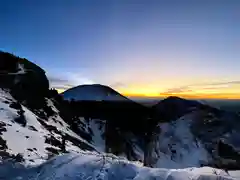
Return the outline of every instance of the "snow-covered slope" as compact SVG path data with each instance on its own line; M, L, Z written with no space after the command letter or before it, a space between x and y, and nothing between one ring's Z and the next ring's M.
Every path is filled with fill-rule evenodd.
M106 144L104 135L105 131L105 121L94 119L92 119L89 123L89 129L91 129L92 135L92 143L97 150L101 152L105 152L106 150L105 144Z
M240 171L239 170L237 171L229 171L229 174L236 179L240 179Z
M239 141L240 143L239 134L240 130L239 126L239 122L232 117L228 120L222 113L219 117L206 111L202 111L198 110L185 115L176 120L171 121L158 124L157 131L152 138L150 149L151 155L147 157L149 165L154 167L175 168L200 167L208 165L211 166L229 169L239 169L240 156L239 151Z
M94 147L85 140L71 130L69 126L59 115L51 100L47 99L48 104L49 108L51 108L57 112L47 119L43 119L39 117L27 108L20 104L5 90L0 90L0 154L2 158L13 158L19 161L23 161L27 164L37 164L49 158L50 156L63 153L62 146L62 138L66 139L65 145L66 151L78 151L82 149L94 150Z
M0 164L0 178L3 179L13 180L22 179L30 179L47 180L51 179L66 180L131 180L154 180L152 179L161 180L189 180L187 179L196 180L236 180L239 178L234 178L226 172L221 170L207 167L201 168L175 169L165 169L149 168L124 160L112 155L100 154L89 153L85 153L77 154L72 153L68 154L54 158L39 166L35 167L30 167L26 168L22 166L18 165L19 166L8 164Z
M160 123L158 126L160 134L155 135L155 139L152 139L153 143L152 150L151 164L155 167L168 168L178 168L197 167L201 167L202 165L211 164L211 156L206 149L202 142L193 135L191 131L191 125L192 117L190 114L178 119L178 120L166 123Z
M111 88L110 87L98 84L93 84L91 85L82 85L66 90L63 94L64 99L69 100L73 99L75 100L82 101L80 100L93 101L124 101L129 100Z
M154 109L159 111L159 120L158 129L159 133L152 138L152 151L151 164L156 167L184 168L184 167L208 165L229 169L240 169L240 140L239 136L240 128L240 116L237 114L217 109L200 103L196 101L190 101L175 97L169 97L156 105Z

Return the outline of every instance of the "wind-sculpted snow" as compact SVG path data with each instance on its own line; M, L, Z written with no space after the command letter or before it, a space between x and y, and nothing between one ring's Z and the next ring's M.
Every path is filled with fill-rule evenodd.
M46 162L41 165L34 167L26 167L19 165L8 163L2 163L0 166L0 179L15 180L23 179L26 180L95 180L165 180L232 180L237 180L238 178L231 177L228 173L221 170L211 168L207 167L200 168L176 169L166 169L150 168L144 167L135 163L119 158L113 155L107 154L85 153L80 153L78 154L73 153L60 156L56 157Z

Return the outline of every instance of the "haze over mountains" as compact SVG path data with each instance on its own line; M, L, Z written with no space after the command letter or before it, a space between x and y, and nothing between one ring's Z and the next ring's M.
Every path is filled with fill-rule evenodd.
M113 179L117 177L132 179L141 179L142 175L146 180L153 177L167 179L164 174L170 174L174 180L179 178L176 174L182 174L182 180L187 177L193 177L197 179L203 179L210 176L213 180L217 178L217 170L209 168L205 169L199 167L206 166L228 170L240 170L240 118L238 113L223 110L192 100L187 100L177 97L169 97L152 106L145 106L125 97L110 87L97 84L79 86L68 90L62 94L53 89L49 89L49 82L43 69L27 60L4 52L0 52L0 134L0 155L4 163L0 165L0 171L4 178L15 179L14 175L8 176L6 169L15 170L17 176L25 177L35 177L39 176L41 180L49 178L50 176L63 178L64 174L60 173L63 168L69 176L80 176L75 170L78 168L82 169L82 176L90 176L91 169L95 169L96 174L92 173L92 179L99 177ZM21 166L9 166L9 160L26 165L36 165L46 162L46 163L31 169L26 169ZM219 176L226 179L234 179L230 176L219 169ZM182 170L154 169L155 168L194 168ZM65 154L69 154L49 160L54 156ZM65 169L74 169L71 173ZM41 174L37 173L39 167ZM154 168L147 168L141 165ZM52 172L56 172L53 176Z

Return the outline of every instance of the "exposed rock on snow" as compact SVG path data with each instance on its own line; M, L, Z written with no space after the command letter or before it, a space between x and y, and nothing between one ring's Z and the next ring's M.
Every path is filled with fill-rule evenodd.
M0 89L0 154L2 158L10 158L18 156L21 157L18 161L25 161L26 164L38 164L44 161L54 154L62 153L61 145L63 136L67 136L65 145L66 151L79 151L85 147L88 147L94 151L94 147L85 140L75 133L70 129L68 124L57 114L51 116L47 119L42 119L35 114L26 107L20 104L6 91ZM51 108L56 109L50 99L47 99L48 103ZM81 146L81 143L85 145L86 146Z

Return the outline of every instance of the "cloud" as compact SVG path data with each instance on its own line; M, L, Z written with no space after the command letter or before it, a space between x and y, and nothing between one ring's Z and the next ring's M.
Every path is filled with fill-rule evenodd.
M68 89L72 87L84 84L93 84L95 83L91 80L80 75L79 74L66 72L65 74L64 72L64 77L60 77L52 76L52 75L48 77L50 83L50 87L52 88L64 90Z
M209 90L216 90L216 91L220 89L228 88L230 84L231 85L240 85L240 81L225 81L221 82L207 83L191 84L184 86L174 88L170 88L160 94L176 94L185 93L194 92L194 89Z
M85 76L82 75L78 73L67 72L66 74L65 72L65 77L66 75L67 79L69 79L69 82L75 86L81 85L84 84L95 84L95 82L94 81L90 79Z
M128 85L124 83L120 82L118 82L110 84L110 87L118 89L119 88L124 88L128 87Z
M73 87L74 86L64 85L53 85L50 87L57 89L61 89L65 90Z
M52 88L64 90L68 89L74 86L74 84L70 81L66 79L62 79L58 77L56 77L50 76L52 77L48 77L50 83L50 87Z
M185 92L190 90L188 86L182 86L184 87L171 88L166 90L164 93L169 94L174 93L172 94L176 93L180 93Z
M198 84L193 84L190 86L214 86L229 85L240 85L240 81L225 81L223 82L210 83Z
M71 87L75 85L69 80L67 79L62 79L58 77L54 77L52 76L48 78L51 86L60 86Z
M65 79L62 79L58 77L52 77L52 76L48 78L50 82L50 83L59 84L69 84L70 83L69 80Z

